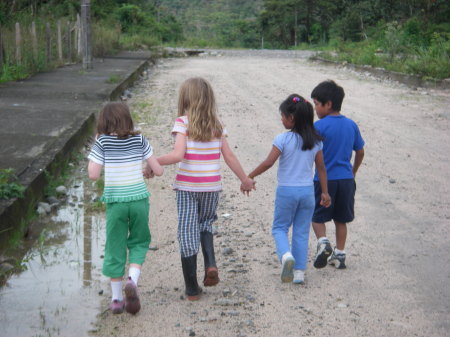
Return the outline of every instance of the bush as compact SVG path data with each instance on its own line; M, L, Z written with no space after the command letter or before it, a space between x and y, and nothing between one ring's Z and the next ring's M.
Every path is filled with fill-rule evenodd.
M102 23L97 22L92 25L93 42L93 53L94 57L99 57L113 54L118 51L121 47L120 42L120 27L112 27L106 26Z
M17 178L14 173L14 169L0 169L0 199L9 199L23 196L24 187L17 182Z

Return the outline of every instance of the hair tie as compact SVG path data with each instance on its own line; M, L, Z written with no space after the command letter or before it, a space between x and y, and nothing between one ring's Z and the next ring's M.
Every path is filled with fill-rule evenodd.
M300 97L295 96L295 97L292 98L292 100L295 104L296 103L300 102Z

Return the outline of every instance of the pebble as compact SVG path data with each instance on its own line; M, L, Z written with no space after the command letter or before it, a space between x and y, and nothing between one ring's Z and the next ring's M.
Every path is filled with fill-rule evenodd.
M1 274L6 273L14 269L14 266L11 264L7 262L4 262L0 264L0 270Z
M392 178L390 178L389 181L389 183L393 184L396 183L396 180Z
M43 215L47 214L46 210L42 206L38 206L37 211L37 212L39 215Z
M59 186L58 186L55 190L57 194L63 195L67 195L67 188L65 186L61 185Z
M224 288L222 292L223 296L227 296L231 294L231 290L227 288Z
M230 299L220 298L222 299L218 299L215 303L215 305L224 306L233 306L238 303L236 303L236 302Z
M47 201L50 205L59 204L60 202L57 198L53 196L49 196L47 199Z
M39 202L38 204L38 208L41 207L43 208L46 213L50 213L51 212L51 208L50 204L43 202Z
M227 247L223 249L223 255L231 255L233 253L233 249L229 247Z

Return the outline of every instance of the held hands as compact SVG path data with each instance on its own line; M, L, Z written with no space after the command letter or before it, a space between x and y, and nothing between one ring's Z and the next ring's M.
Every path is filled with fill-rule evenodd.
M329 207L331 204L331 199L328 193L323 193L321 194L321 198L320 205L321 205L325 207Z
M148 165L147 164L143 170L143 176L147 179L153 178L154 177L154 173Z
M251 190L256 190L256 182L252 179L248 177L241 183L240 189L242 193L247 195L248 197Z

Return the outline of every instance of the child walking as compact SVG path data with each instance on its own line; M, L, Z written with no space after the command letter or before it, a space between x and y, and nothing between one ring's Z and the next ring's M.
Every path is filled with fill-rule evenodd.
M220 155L222 154L226 163L240 180L242 184L241 190L246 194L254 188L254 181L246 176L237 158L232 151L225 137L226 133L216 114L216 104L214 94L209 82L202 78L190 78L181 85L178 102L178 113L172 133L175 137L175 143L173 151L157 159L161 165L168 165L180 162L174 184L176 195L178 215L178 225L177 236L180 249L182 269L186 288L185 292L188 300L198 300L202 289L198 286L197 277L197 254L201 243L204 260L205 274L203 281L204 286L215 286L219 281L218 270L216 265L213 241L212 224L217 218L216 212L219 199L219 194L222 189L220 169Z
M276 194L272 234L275 241L277 255L282 264L281 278L282 282L293 282L297 284L303 284L305 271L307 266L308 244L311 218L314 210L313 167L314 162L318 171L322 190L319 203L327 208L330 204L330 198L327 191L327 178L323 159L321 138L317 133L313 125L314 113L312 105L302 97L296 94L291 94L282 103L279 108L281 115L281 121L284 127L290 131L278 135L273 142L272 148L267 158L248 175L252 179L271 168L276 161L280 158L277 176L278 182ZM292 225L292 245L289 244L288 232Z
M104 190L101 200L106 203L106 239L103 269L103 274L111 278L112 300L110 307L113 314L121 314L124 309L131 314L136 314L140 309L140 302L137 291L137 286L142 266L144 262L151 238L148 224L149 216L149 195L142 173L142 162L145 160L156 176L161 176L164 170L153 155L153 150L148 141L139 131L135 131L129 109L126 104L119 102L111 102L106 104L100 112L98 119L96 140L89 155L88 173L90 179L97 181L104 166ZM129 276L124 289L125 295L125 301L122 294L122 281L127 260L128 249Z
M329 209L324 207L319 202L322 191L321 186L318 182L318 175L315 176L315 192L316 204L312 222L313 229L318 240L317 245L317 251L314 262L315 268L322 268L326 266L327 262L339 269L346 268L345 260L346 260L345 246L347 234L347 223L354 220L354 199L356 186L354 178L362 162L364 155L364 141L361 136L359 129L356 123L340 113L341 107L345 94L343 89L333 81L329 80L321 83L314 88L311 94L314 102L317 115L320 120L315 123L315 127L324 139L323 150L325 164L328 176L328 188L332 201L332 205ZM325 223L333 219L336 230L336 245L333 251L329 240L326 236L326 228ZM351 162L353 150L355 154L353 166Z

